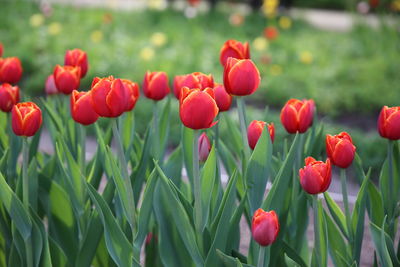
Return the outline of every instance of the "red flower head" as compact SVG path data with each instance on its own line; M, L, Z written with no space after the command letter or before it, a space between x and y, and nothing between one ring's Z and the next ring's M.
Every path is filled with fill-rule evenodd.
M16 57L11 57L7 58L0 58L0 82L9 83L11 84L16 83L21 79L23 69L20 60Z
M74 90L71 95L70 98L70 107L72 118L78 123L85 125L89 125L97 121L98 117L99 117L97 113L95 111L92 104L91 92L79 92L76 90Z
M288 133L295 133L297 132L302 133L306 132L308 128L312 125L315 108L315 104L313 100L302 100L302 101L295 99L290 99L285 105L282 109L280 117L283 125Z
M39 129L42 123L42 113L40 109L37 105L32 102L26 102L22 103L19 103L13 106L12 111L12 128L14 132L17 136L24 136L29 137L34 135Z
M93 79L91 91L92 101L94 109L99 116L104 117L116 117L120 116L124 112L125 112L128 106L128 102L130 101L128 89L124 85L121 79L115 79L111 76L104 78L99 78L97 77Z
M80 78L86 77L85 76L88 70L88 61L86 52L80 49L74 49L72 50L67 50L65 55L64 64L67 66L71 66L80 67L81 69Z
M230 57L227 61L224 68L224 85L226 90L229 94L239 96L250 95L256 91L260 83L260 74L257 68L254 64L250 59L246 59L240 60Z
M275 128L273 123L269 124L265 123L267 122L254 120L249 124L247 131L248 143L253 151L261 135L265 125L266 126L267 126L270 136L272 142L274 141L275 133Z
M183 86L180 98L180 117L183 124L187 127L193 129L204 129L209 128L216 124L216 122L213 122L218 113L218 108L214 96L214 91L210 88L206 88L205 90L195 89L190 89Z
M199 161L204 162L206 161L210 152L211 148L211 143L206 133L203 133L199 136L198 141L199 159Z
M164 72L151 72L147 71L145 75L143 82L143 91L145 96L156 101L162 100L165 96L167 96L170 91L170 89L168 83L168 77L166 73Z
M220 50L220 62L222 66L226 66L225 65L229 57L232 57L238 59L250 59L249 45L248 42L242 43L238 41L234 40L229 40L224 43Z
M379 134L383 137L392 140L399 140L400 138L400 107L392 107L384 106L381 111L378 120L378 126Z
M345 132L341 132L340 134L334 136L330 135L326 135L326 148L327 154L333 164L341 168L346 168L350 166L354 158L356 148L353 144L352 140L349 134Z
M15 104L19 102L20 98L19 91L19 87L17 86L13 86L7 83L3 83L5 84L0 85L0 109L4 112L10 112Z
M267 39L273 41L271 40L275 40L279 35L279 32L277 28L272 26L271 26L264 28L264 35Z
M203 73L199 72L195 72L190 74L176 76L174 79L174 93L177 99L179 99L181 90L184 87L188 87L189 89L193 89L197 88L203 90L207 88L213 88L214 86L214 82L213 77L211 74L207 75Z
M261 246L267 246L272 244L276 239L278 235L280 228L279 222L277 214L273 211L267 212L260 208L260 209L256 210L253 216L252 221L252 225L251 229L252 231L252 235L255 241Z
M219 109L219 112L227 111L230 109L232 101L232 96L226 92L226 91L223 85L221 84L217 84L214 86L214 90L215 98L216 102Z
M78 89L80 84L80 67L68 66L63 66L57 65L54 70L54 79L57 90L64 94L69 94L74 90Z
M331 163L329 157L326 162L318 161L311 157L306 157L305 162L306 166L299 170L300 182L301 186L307 193L312 194L317 194L325 192L328 188L331 182Z
M140 94L139 89L139 85L136 83L126 79L122 79L122 81L125 86L128 90L128 96L129 94L128 101L126 111L130 111L134 108L136 103L139 98Z
M55 83L54 76L52 73L51 76L50 74L46 80L45 85L45 93L48 95L57 94L59 93Z

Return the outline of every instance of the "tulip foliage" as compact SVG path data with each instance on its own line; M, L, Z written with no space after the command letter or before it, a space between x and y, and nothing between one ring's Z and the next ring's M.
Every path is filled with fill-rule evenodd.
M57 66L46 82L46 91L54 95L21 104L19 87L7 83L15 83L22 70L17 60L0 59L0 76L4 83L0 87L0 154L0 266L121 266L327 266L329 257L334 266L361 266L363 245L366 233L370 233L375 250L373 260L379 266L400 266L398 222L400 211L400 147L399 109L384 107L379 118L379 134L388 140L388 152L376 184L372 182L371 170L365 169L349 133L330 133L325 139L323 126L315 115L316 105L313 100L289 100L280 113L282 125L270 123L267 114L259 120L246 115L245 97L256 92L261 78L255 63L251 60L248 45L231 40L222 46L220 60L224 67L224 84L214 84L214 76L196 72L175 77L172 88L177 101L171 94L168 76L165 72L147 72L141 85L145 98L140 99L139 84L129 80L112 77L95 78L89 91L79 91L80 79L87 75L89 66L86 53L78 49L67 51L64 66ZM136 132L135 106L137 101L147 101L154 106L153 116L144 135ZM174 146L169 142L171 113L177 112L181 121L180 143ZM351 204L347 192L347 171L351 167L360 189ZM342 189L342 201L334 200L328 188L339 170ZM275 135L275 128L284 126L288 135ZM96 140L89 152L87 132ZM284 147L275 146L276 139L284 140ZM15 75L8 70L1 72L5 68L15 68ZM238 108L232 110L235 100ZM312 236L306 231L312 227ZM42 149L44 142L49 149Z

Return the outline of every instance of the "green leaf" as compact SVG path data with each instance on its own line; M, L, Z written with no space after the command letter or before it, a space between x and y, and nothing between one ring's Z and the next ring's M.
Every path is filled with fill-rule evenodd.
M380 193L374 184L370 181L368 183L368 197L367 208L369 217L371 220L371 222L377 225L381 225L383 221L384 217L384 210L382 197Z
M201 173L201 197L202 205L201 230L203 231L207 224L209 220L210 210L210 205L213 191L215 183L217 168L217 160L216 155L215 148L213 145Z
M161 116L159 122L159 127L160 147L160 156L163 157L165 153L165 147L166 149L169 134L170 122L171 99L169 96L162 110Z
M315 237L319 240L315 241L313 255L313 259L315 255L315 259L318 267L328 266L327 265L327 245L328 247L327 229L326 222L324 216L323 208L321 202L321 201L317 200L313 202L318 204L315 208L315 205L312 209L317 209L317 218L314 218L314 227L316 232ZM318 197L316 196L312 196L316 198ZM314 214L315 214L315 210L314 210Z
M330 196L328 192L324 192L324 198L331 215L333 218L335 222L339 227L344 236L348 239L349 237L348 231L346 223L345 217L339 206L337 204Z
M372 222L370 222L370 225L371 235L377 254L378 254L381 265L387 267L392 267L393 263L388 250L385 240L385 234L384 230L376 225ZM384 222L386 222L386 218L385 216Z
M216 253L220 258L222 261L224 265L224 266L229 267L236 267L238 266L238 262L244 267L254 267L254 265L244 264L246 263L241 263L238 258L235 258L231 256L227 255L221 251L217 249Z
M164 165L163 170L166 176L170 178L178 188L181 182L183 164L183 160L182 147L178 146L170 155Z
M282 247L286 255L295 262L301 267L307 267L307 265L303 260L299 254L284 241L282 241Z
M193 189L193 161L192 163L193 155L193 145L194 131L188 128L184 127L182 129L182 144L184 159L185 167L187 174L191 187L192 191Z

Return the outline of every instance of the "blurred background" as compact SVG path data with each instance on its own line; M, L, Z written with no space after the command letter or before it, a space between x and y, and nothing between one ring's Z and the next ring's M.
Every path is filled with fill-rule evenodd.
M4 44L5 57L16 56L20 58L24 69L23 78L19 84L23 94L33 97L44 95L44 83L56 64L62 64L66 49L81 48L87 52L90 66L88 74L81 82L81 90L88 90L93 77L113 75L119 78L126 78L141 83L145 72L163 70L169 75L171 84L174 76L199 71L213 74L216 82L222 82L222 68L219 62L219 51L225 40L234 39L250 44L251 57L259 68L262 78L262 84L256 93L246 99L249 109L249 119L262 119L265 114L265 108L269 106L267 120L275 122L277 129L277 146L281 145L286 135L279 122L279 110L289 98L313 98L317 104L318 118L325 123L324 132L334 134L346 130L354 137L358 152L363 158L366 166L377 166L382 163L386 145L384 140L380 139L376 129L376 121L380 108L384 105L392 106L400 104L400 0L208 0L55 0L39 1L17 0L0 0L0 42ZM152 101L146 100L142 95L135 110L138 131L143 132L150 118ZM175 103L171 129L178 134L171 134L174 142L179 142L179 123L177 105Z

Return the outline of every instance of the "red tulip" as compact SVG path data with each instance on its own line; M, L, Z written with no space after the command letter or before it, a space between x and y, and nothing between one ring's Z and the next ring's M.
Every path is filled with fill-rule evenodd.
M267 126L272 143L274 141L275 133L275 128L273 123L269 124L265 123L267 122L254 120L249 124L247 131L248 143L253 151L261 135L265 125L266 126Z
M249 45L248 42L242 43L238 41L234 40L229 40L224 43L220 50L220 62L222 66L226 66L225 65L229 57L232 57L238 59L250 59Z
M199 136L198 141L199 159L199 161L204 162L206 161L210 152L211 148L211 144L209 139L205 132L203 133Z
M330 135L326 135L326 148L327 154L333 164L341 168L346 168L350 166L354 158L356 148L353 144L352 140L349 134L345 132L341 132L340 134L334 136Z
M98 117L99 117L97 113L95 111L93 107L91 95L91 92L79 92L76 90L74 90L71 95L70 98L70 107L72 118L78 123L85 125L89 125L97 121Z
M130 111L134 108L136 103L139 98L140 95L139 90L139 85L136 83L126 79L123 79L121 80L125 86L128 90L128 101L126 111Z
M223 85L221 84L217 84L214 86L214 90L215 98L216 102L219 109L219 112L227 111L230 109L232 101L232 96L226 92L226 91Z
M55 83L54 76L52 73L51 76L50 74L46 80L45 85L45 93L48 95L56 94L60 92L58 90Z
M214 97L214 93L212 89L208 88L204 90L196 89L190 89L186 87L183 87L181 92L180 101L180 117L183 124L187 127L193 129L204 129L209 128L216 124L216 122L213 122L218 113L218 108Z
M20 98L19 93L19 87L17 86L13 86L7 83L3 83L5 84L0 85L0 109L4 112L10 112L15 104L19 102Z
M256 91L260 83L260 74L257 68L254 64L250 59L246 59L240 60L230 57L228 59L224 68L224 85L226 90L229 94L239 96L250 95Z
M261 246L267 246L272 244L276 239L278 235L280 228L279 222L277 214L273 210L269 212L264 211L263 209L259 208L254 214L252 220L252 225L251 229L254 240Z
M379 134L383 137L392 140L399 140L400 138L400 106L398 107L392 107L384 106L381 111L378 120L378 126Z
M317 161L311 157L306 157L305 162L306 166L299 170L300 182L301 185L306 192L310 194L317 194L325 192L328 188L331 182L331 163L329 157L325 163L321 161Z
M143 82L143 91L146 97L152 99L156 101L162 100L165 96L167 96L170 91L170 89L168 83L168 77L166 73L164 72L151 72L147 71L145 75Z
M264 35L267 39L272 41L273 40L277 38L279 34L279 32L277 28L272 26L271 26L264 28Z
M203 73L199 72L195 72L190 74L176 76L174 79L174 93L177 99L179 99L181 90L184 87L188 87L189 89L193 89L197 88L203 90L207 88L213 88L214 86L214 82L213 77L211 74L207 75Z
M4 44L0 43L0 57L2 57L4 48L3 49L3 45Z
M67 50L65 56L64 63L66 66L70 66L79 67L81 68L80 78L86 77L85 76L88 70L88 61L86 52L85 52L80 49L74 49L72 50Z
M302 133L306 132L308 128L312 125L315 108L315 104L313 100L302 100L302 101L295 99L290 99L285 105L282 109L280 117L283 125L288 133L295 133L297 132Z
M102 117L117 117L121 115L127 109L130 98L128 89L124 85L121 79L116 79L112 76L105 78L99 78L97 77L93 79L91 92L93 107L97 114Z
M0 82L11 83L9 84L17 83L21 78L23 69L20 60L16 57L12 57L8 58L0 58Z
M42 113L39 107L35 103L31 102L25 102L23 103L19 103L13 106L12 111L12 128L14 132L17 136L24 136L29 137L34 135L39 129L42 123Z
M78 89L80 84L80 67L68 66L63 66L57 65L54 70L54 74L53 72L55 83L57 90L64 94L69 94L74 90Z

